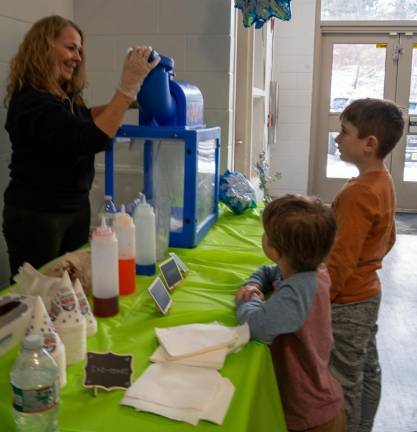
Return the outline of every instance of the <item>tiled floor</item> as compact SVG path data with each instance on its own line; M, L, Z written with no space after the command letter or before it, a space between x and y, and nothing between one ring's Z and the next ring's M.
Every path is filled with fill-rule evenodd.
M396 222L397 234L402 234L417 235L417 213L396 213Z
M382 292L382 303L379 318L379 327L378 346L382 371L382 397L374 427L373 432L412 432L417 431L417 235L399 235L393 249L384 261L384 267L380 273L383 287Z

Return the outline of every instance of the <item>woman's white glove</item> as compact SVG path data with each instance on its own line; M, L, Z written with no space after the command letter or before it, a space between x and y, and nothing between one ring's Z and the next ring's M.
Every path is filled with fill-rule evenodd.
M137 94L147 74L158 64L160 60L159 56L149 64L148 59L152 49L151 47L137 46L129 49L125 59L119 85L117 89L132 100L136 99Z

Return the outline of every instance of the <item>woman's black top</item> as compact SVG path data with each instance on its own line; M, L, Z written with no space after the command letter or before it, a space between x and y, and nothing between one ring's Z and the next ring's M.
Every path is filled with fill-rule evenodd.
M90 109L71 103L70 98L62 99L46 92L29 89L23 89L13 94L9 105L5 128L9 134L12 145L11 162L9 166L11 179L4 196L5 203L18 207L36 209L40 211L73 211L84 207L89 198L89 193L94 177L94 161L95 153L105 150L110 140L104 132L97 128L92 120Z

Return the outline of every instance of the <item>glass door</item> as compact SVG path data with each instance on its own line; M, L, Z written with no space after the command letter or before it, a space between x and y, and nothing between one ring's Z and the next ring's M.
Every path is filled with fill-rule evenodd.
M391 171L395 184L397 193L398 207L402 209L413 210L417 210L417 37L411 33L399 34L399 54L397 86L397 95L396 102L404 109L405 129L404 137L397 145L392 154Z
M356 167L340 160L338 149L335 140L340 128L339 114L353 100L366 97L383 98L395 101L402 109L408 127L408 114L416 113L416 130L406 134L385 162L393 177L396 186L399 208L412 210L417 208L417 154L417 46L412 35L401 35L395 32L388 34L353 35L322 35L322 69L320 89L318 140L314 157L314 172L311 191L329 203L346 180L358 174Z

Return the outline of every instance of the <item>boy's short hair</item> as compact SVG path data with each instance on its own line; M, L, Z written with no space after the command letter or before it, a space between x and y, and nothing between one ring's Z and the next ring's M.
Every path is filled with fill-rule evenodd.
M363 138L373 135L378 139L379 143L377 151L377 156L382 159L386 157L393 149L402 136L404 127L404 121L400 109L392 101L369 98L355 100L346 107L340 116L341 121L350 121L358 130L358 138Z
M274 200L265 207L263 214L263 224L269 245L283 254L292 268L298 272L315 270L329 253L334 240L336 229L336 221L332 209L324 205L322 201L315 197L306 197L299 195L286 195Z

